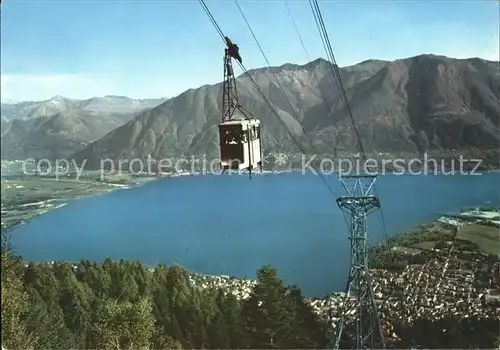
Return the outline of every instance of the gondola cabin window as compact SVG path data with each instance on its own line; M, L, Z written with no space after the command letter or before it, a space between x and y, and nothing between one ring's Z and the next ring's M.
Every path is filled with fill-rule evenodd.
M243 130L241 130L241 126L235 125L233 126L229 126L225 128L224 127L223 142L221 142L225 145L229 144L234 145L240 144L243 140L244 137Z
M245 169L253 169L261 165L260 123L261 121L254 119L248 120L232 120L223 122L219 125L221 164L222 169L240 170Z

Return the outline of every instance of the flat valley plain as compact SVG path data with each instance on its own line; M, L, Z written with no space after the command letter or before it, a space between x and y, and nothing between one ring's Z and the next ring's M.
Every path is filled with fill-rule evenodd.
M136 176L125 174L108 176L101 182L99 172L84 171L77 181L75 177L57 178L53 175L49 176L21 175L17 173L7 175L1 182L1 218L2 226L8 230L23 224L40 215L64 205L70 201L84 197L106 193L114 190L128 188L142 184L156 178L151 176Z

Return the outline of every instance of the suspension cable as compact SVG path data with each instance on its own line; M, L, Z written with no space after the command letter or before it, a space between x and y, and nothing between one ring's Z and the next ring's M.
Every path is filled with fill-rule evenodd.
M357 144L363 160L366 160L366 156L364 150L357 126L352 113L342 80L338 66L336 62L335 57L321 13L317 0L309 0L309 1L322 42L327 56L329 60L329 65L334 76L338 88L340 92L345 111L349 119L351 127L354 133ZM386 248L390 254L387 230L385 222L385 218L383 213L382 206L380 206L380 215ZM375 192L377 196L379 195Z
M308 136L306 131L303 125L300 121L300 119L295 109L292 105L275 71L271 66L269 61L252 28L237 0L234 1L240 13L255 41L258 47L268 66L269 70L273 75L275 79L275 82L278 86L284 98L287 103L289 108L295 119L301 128L306 141L308 142L315 155L319 156L319 153L316 149L313 143ZM304 150L300 150L305 154L307 154ZM332 183L333 186L333 179L329 178ZM321 171L319 176L322 176ZM320 159L323 160L321 156L320 155Z
M343 85L338 66L336 62L330 42L317 0L309 0L310 4L318 29L320 33L327 56L330 61L330 67L334 76L336 79L343 103L345 111L348 117L355 136L355 140L362 158L362 159L366 159L366 157L359 133L355 120L354 120L345 89Z
M214 26L221 38L225 45L227 45L224 34L223 33L216 21L214 17L212 15L210 11L203 0L200 0L200 3L203 8L205 11L211 22Z
M285 5L287 9L290 18L295 30L304 52L308 62L312 62L311 58L305 45L293 15L288 4L288 0L285 0ZM331 117L333 122L335 123L335 119L333 113L333 106L330 106L329 102L323 87L322 87L315 69L313 68L312 70L319 89L327 108L327 114ZM338 141L336 138L334 148L335 157L336 157ZM339 136L338 128L334 124L333 126L337 132L336 132L335 138Z
M299 117L297 114L284 90L282 85L277 76L276 73L271 66L267 57L264 52L264 51L257 38L250 24L238 3L239 1L235 0L235 3L242 17L243 18L257 45L268 66L269 70L273 75L277 84L280 89L282 94L286 101L290 110L294 115L295 118L301 127L302 131L314 152L318 153L315 148L313 144L307 136L307 132L300 121Z
M300 144L295 137L286 124L279 115L272 104L265 95L255 81L243 64L241 62L237 61L238 64L246 76L252 84L266 104L270 107L271 111L285 129L292 140L302 153L306 155L307 153ZM226 46L225 36L224 34L218 25L215 19L206 5L203 0L198 0L204 9L208 16ZM332 185L325 179L321 171L318 173L325 184L333 195L336 196L336 192ZM297 118L297 122L301 125L299 120ZM309 141L306 134L305 136L308 141ZM301 128L305 131L303 127Z
M355 134L359 149L361 153L362 159L366 160L366 157L359 133L354 119L352 114L339 71L328 36L322 17L317 0L309 0L313 12L324 46L326 53L330 60L330 65L338 84L344 104L346 112L350 120L353 130ZM379 209L382 228L384 236L386 250L391 258L392 262L394 262L395 256L395 251L391 257L391 254L387 230L384 213L381 204ZM374 188L375 194L378 198L379 197L375 186Z

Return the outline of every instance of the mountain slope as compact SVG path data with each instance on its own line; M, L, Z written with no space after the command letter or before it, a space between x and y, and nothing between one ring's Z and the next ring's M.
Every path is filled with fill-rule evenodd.
M153 157L174 157L183 154L206 154L210 157L216 157L218 150L218 124L221 116L222 84L217 84L212 86L207 85L196 89L191 89L153 109L141 113L133 120L111 132L74 156L78 161L88 157L89 163L99 164L101 158L123 159L142 158L149 154ZM330 71L326 60L316 60L304 66L286 65L274 69L274 73L279 76L287 96L294 108L292 112L278 85L273 82L267 69L260 69L249 71L254 79L271 101L285 124L296 135L302 135L302 127L295 117L294 112L298 115L298 119L307 124L304 119L308 110L322 102L322 94L317 85L318 79L324 91L333 91L334 81L326 74ZM290 139L286 131L279 123L268 107L245 78L239 77L236 82L240 100L264 125L262 135L264 145L275 150L287 152L291 149ZM342 71L346 86L353 85L369 76L387 63L379 62L368 66L363 64Z
M114 114L127 114L131 112L137 112L144 109L151 108L165 101L165 99L133 99L122 96L113 96L95 97L84 100L76 100L60 96L56 96L48 100L40 101L28 101L16 103L4 103L0 104L2 117L7 120L18 119L29 119L44 116L53 115L64 110L72 109L95 115Z
M2 104L2 141L1 145L2 159L19 159L36 157L49 158L66 157L84 147L89 143L98 139L108 132L132 119L137 113L145 109L153 107L164 101L163 99L136 100L125 97L113 96L97 97L85 100L73 100L57 96L49 100L33 102L23 102L16 104Z
M37 158L66 157L77 150L85 146L90 141L97 139L105 134L107 130L112 129L115 125L112 120L100 119L71 110L65 110L50 116L46 116L25 120L15 119L9 122L11 125L9 129L2 137L2 155L8 155L11 159Z
M415 153L430 150L469 148L490 149L499 147L500 87L499 63L476 59L461 60L431 55L420 56L391 62L369 60L340 70L353 114L356 120L366 149L371 152ZM221 84L189 90L157 107L140 113L132 120L75 154L77 161L88 159L88 166L99 166L101 158L122 159L143 158L150 154L153 158L179 156L185 154L206 154L210 157L218 157L218 125L221 114ZM272 69L280 81L291 104L292 110L268 69L257 69L250 72L289 128L304 143L303 131L298 119L320 152L333 153L334 146L339 150L352 150L353 136L330 69L326 61L319 59L302 66L288 64ZM241 103L263 122L262 136L265 151L299 152L275 117L244 77L239 77L237 83ZM304 148L312 150L305 142ZM323 90L328 102L323 99Z

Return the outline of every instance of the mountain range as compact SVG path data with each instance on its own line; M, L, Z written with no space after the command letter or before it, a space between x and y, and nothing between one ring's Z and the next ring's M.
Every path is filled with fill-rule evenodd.
M441 152L463 149L498 152L500 142L500 63L477 58L458 59L432 55L422 55L394 61L369 60L339 69L352 112L357 124L365 150L369 153L387 152L395 154L414 154L426 151ZM119 159L174 157L205 154L209 157L218 157L218 126L222 113L222 83L188 90L178 96L165 100L133 100L116 97L109 97L78 101L56 98L66 108L54 109L52 100L41 102L26 113L22 104L2 106L2 158L17 158L34 154L45 157L67 156L72 150L77 163L87 159L87 166L99 166L101 158ZM322 153L353 152L354 138L328 61L318 59L303 65L286 64L279 67L255 69L249 72L278 113L282 121L306 150L311 153L310 139L314 145L314 151ZM236 78L240 101L253 115L261 120L264 152L300 153L294 142L245 76ZM118 103L118 99L129 101Z
M115 96L96 97L84 100L74 100L60 96L56 96L46 101L32 101L16 103L1 103L1 131L2 141L1 145L2 159L48 158L67 157L103 136L108 132L122 125L133 118L137 113L162 103L166 99L131 99L127 97Z

